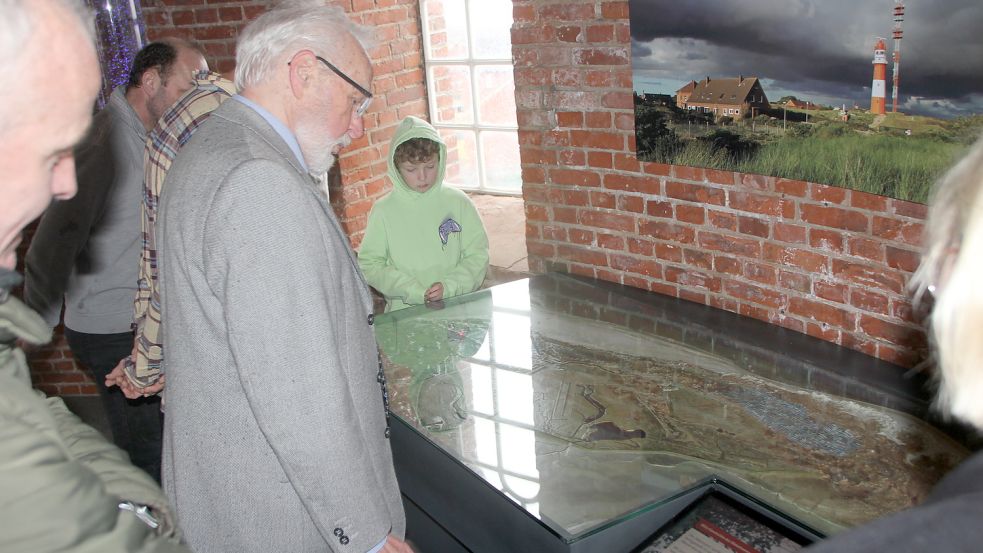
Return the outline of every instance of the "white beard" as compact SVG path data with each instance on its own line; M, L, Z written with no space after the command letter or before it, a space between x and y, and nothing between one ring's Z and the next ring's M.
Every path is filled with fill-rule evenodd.
M346 133L337 138L325 140L321 131L300 125L296 131L297 138L310 174L317 175L328 172L332 167L335 161L334 149L337 145L339 151L350 144L352 138Z

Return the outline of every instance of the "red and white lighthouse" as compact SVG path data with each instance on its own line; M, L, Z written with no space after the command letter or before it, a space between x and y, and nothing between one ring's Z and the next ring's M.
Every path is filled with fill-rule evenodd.
M874 67L873 74L873 79L871 89L871 101L870 112L874 114L886 114L886 72L888 61L886 55L886 50L885 43L883 38L879 38L874 49L874 57L872 63Z

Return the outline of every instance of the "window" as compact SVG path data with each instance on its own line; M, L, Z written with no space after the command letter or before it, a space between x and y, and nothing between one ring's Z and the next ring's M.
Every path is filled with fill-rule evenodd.
M460 188L521 195L521 176L510 34L512 23L513 0L425 0L420 3L423 26L424 50L431 122L447 143L448 154L446 178L447 182Z

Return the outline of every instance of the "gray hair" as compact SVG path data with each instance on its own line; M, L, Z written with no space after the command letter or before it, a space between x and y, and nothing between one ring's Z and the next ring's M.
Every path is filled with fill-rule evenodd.
M23 64L27 61L22 54L25 46L31 38L40 22L38 11L38 0L0 0L0 72L0 82L19 82ZM61 7L77 18L80 26L95 45L94 13L80 0L49 0L49 2Z
M341 7L331 4L325 4L325 0L287 0L263 14L247 26L241 34L237 43L235 81L240 90L265 82L273 76L277 65L286 56L302 49L310 49L316 53L323 52L345 33L352 35L366 52L372 46L372 29L353 23Z
M934 191L926 226L924 252L921 264L912 278L911 284L917 302L930 291L935 297L930 318L930 332L940 377L936 406L944 415L952 415L983 430L983 355L983 341L979 334L983 324L983 287L980 283L980 276L983 272L983 137L939 181Z
M26 47L35 36L38 28L42 21L42 14L39 9L40 0L0 0L0 57L0 82L15 83L23 81L25 72L31 62L25 54ZM96 47L95 35L94 14L79 0L47 0L48 4L61 8L77 19L80 28ZM17 107L7 107L0 110L0 133L5 133L16 117ZM8 86L0 94L0 103L9 104L15 96Z

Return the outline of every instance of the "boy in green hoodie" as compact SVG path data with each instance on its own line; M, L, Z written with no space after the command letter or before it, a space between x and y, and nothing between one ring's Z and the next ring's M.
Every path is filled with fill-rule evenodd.
M368 283L385 297L387 312L463 294L479 289L489 264L488 240L484 227L473 202L460 190L443 186L446 163L446 145L432 126L419 118L409 116L403 120L392 138L388 163L388 176L393 186L392 191L373 205L358 257L359 263Z

